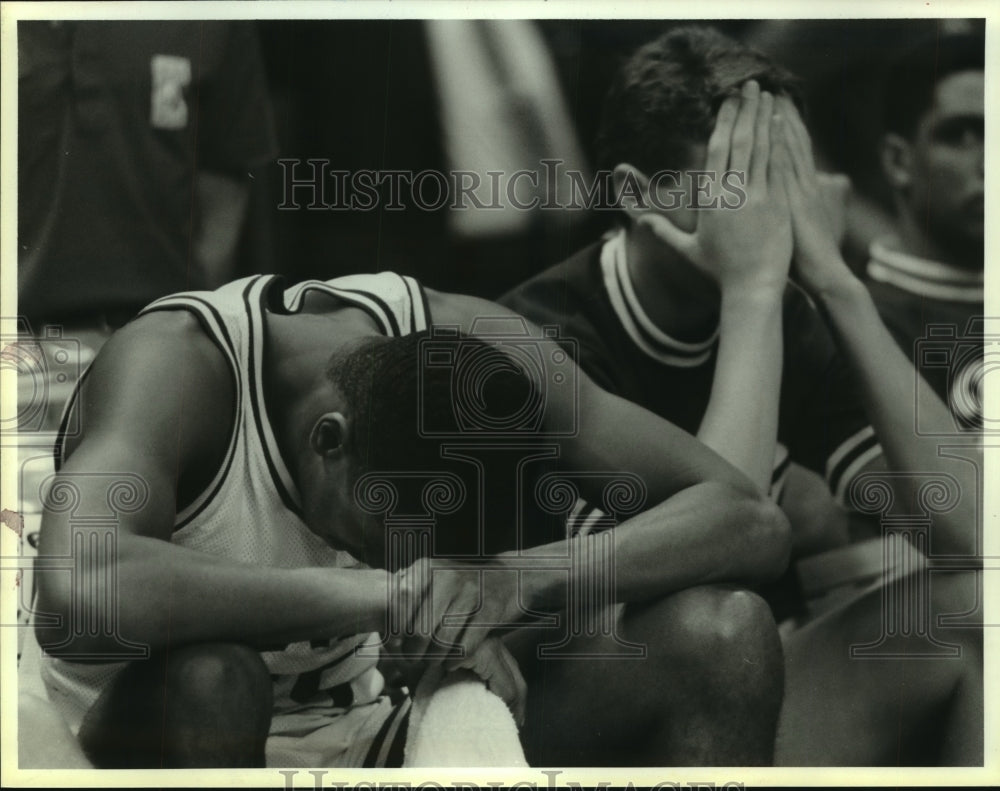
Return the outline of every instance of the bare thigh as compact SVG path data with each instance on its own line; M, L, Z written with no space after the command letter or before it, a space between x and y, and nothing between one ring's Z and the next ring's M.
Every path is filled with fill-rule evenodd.
M959 646L960 656L944 658L851 658L850 646L875 642L884 631L882 590L872 591L792 634L785 642L786 670L785 700L779 725L776 760L779 765L906 765L933 763L976 765L982 763L982 628L944 628L935 624L937 615L968 610L975 603L977 575L971 571L931 574L931 633L938 641ZM906 643L886 643L886 648L904 650Z

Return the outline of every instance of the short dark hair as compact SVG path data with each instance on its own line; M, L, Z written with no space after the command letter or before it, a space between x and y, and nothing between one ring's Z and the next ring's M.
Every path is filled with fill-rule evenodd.
M471 554L477 552L478 495L486 508L503 494L496 486L486 486L487 491L477 492L477 482L469 464L443 457L441 434L461 434L455 407L455 370L446 366L426 364L424 341L430 337L426 331L397 338L376 337L331 358L326 374L341 391L351 411L351 431L345 446L354 459L353 481L368 473L452 472L465 480L470 501L464 510L438 520L434 543L434 554ZM481 370L488 367L493 373L480 383L478 413L487 421L493 416L500 419L515 413L525 402L538 400L538 385L498 345L465 335L433 338L434 351L458 359L459 351L474 353ZM397 508L400 513L421 513L423 480L393 479L398 495ZM497 549L513 549L516 536L492 536ZM421 432L421 419L436 430L432 436ZM490 439L480 434L477 439Z
M455 408L455 369L440 365L426 365L421 345L431 336L426 331L395 338L379 336L366 340L348 352L333 355L326 374L339 387L351 408L353 429L346 446L365 470L419 469L421 464L441 457L438 452L441 433L461 434ZM468 353L473 346L481 366L495 372L482 381L481 413L485 421L492 415L501 418L513 412L527 400L536 399L537 386L511 357L495 345L474 337L458 335L433 338L434 351L440 355L452 347L454 359L458 359L460 350ZM420 430L421 421L436 428L434 436L423 436Z
M399 338L375 337L367 339L346 353L335 354L328 365L327 376L340 389L350 409L352 430L344 445L357 463L359 475L372 470L408 469L404 465L420 465L427 449L420 441L418 429L418 402L417 335L409 335Z
M950 74L963 71L983 71L985 39L981 33L972 32L927 36L908 48L894 60L887 71L883 92L884 98L883 129L912 140L921 119L932 107L936 84Z
M725 98L738 92L742 84L751 79L756 79L764 90L791 97L800 108L802 104L798 80L789 72L758 51L744 45L710 27L684 26L670 30L638 49L620 68L605 99L596 145L599 167L606 169L627 161L647 173L666 168L680 169L691 164L692 146L706 143L711 134L719 108Z

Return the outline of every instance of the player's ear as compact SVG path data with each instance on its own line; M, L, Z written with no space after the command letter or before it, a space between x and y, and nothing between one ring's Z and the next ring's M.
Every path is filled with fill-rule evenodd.
M311 449L318 455L330 459L342 457L346 452L346 444L348 433L348 419L340 412L336 411L323 414L316 420L311 431L309 440Z
M892 133L886 133L882 139L880 147L880 154L882 169L886 179L891 187L896 190L903 190L909 187L911 182L912 156L912 148L909 142L902 136Z
M620 163L612 170L613 197L615 205L619 206L630 216L639 211L649 209L649 179L642 171L628 163Z

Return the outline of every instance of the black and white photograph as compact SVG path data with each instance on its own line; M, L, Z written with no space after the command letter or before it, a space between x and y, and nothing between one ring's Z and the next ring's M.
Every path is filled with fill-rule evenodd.
M502 3L5 3L2 9L2 288L0 294L2 773L5 787L225 786L323 789L637 786L732 789L767 785L951 785L1000 783L997 609L996 434L999 430L1000 312L988 289L986 204L987 72L996 80L997 20L986 3Z

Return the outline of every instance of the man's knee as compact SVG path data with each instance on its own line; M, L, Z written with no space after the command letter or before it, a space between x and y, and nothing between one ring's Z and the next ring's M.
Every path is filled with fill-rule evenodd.
M648 642L650 659L659 659L675 672L680 668L691 678L721 689L730 689L741 697L780 696L783 680L781 645L770 609L763 599L751 591L729 586L714 585L697 587L678 592L658 602L627 614L627 634L632 640Z
M240 644L210 643L182 647L128 666L102 696L85 718L79 737L81 745L95 764L107 768L146 768L162 766L206 766L223 758L241 766L261 764L272 711L272 688L269 674L258 652Z
M223 697L239 707L252 700L254 709L262 708L270 714L271 683L268 671L259 653L246 646L229 643L209 643L175 649L165 658L164 679L169 695L178 695L190 703L217 701Z
M757 651L780 648L774 621L767 603L758 595L746 589L722 586L703 586L680 593L681 606L673 624L685 641L697 649L712 652L738 651L743 650Z

